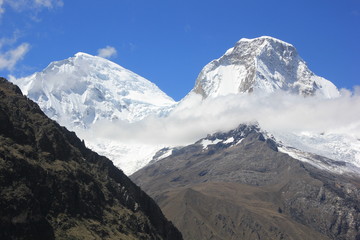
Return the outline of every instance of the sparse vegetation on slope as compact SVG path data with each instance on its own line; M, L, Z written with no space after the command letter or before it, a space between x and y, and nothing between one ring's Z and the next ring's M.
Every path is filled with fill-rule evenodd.
M86 148L84 142L80 141L73 132L70 132L45 116L37 105L22 95L18 87L0 77L0 227L0 239L125 239L182 239L180 232L169 222L165 218L157 204L108 160Z

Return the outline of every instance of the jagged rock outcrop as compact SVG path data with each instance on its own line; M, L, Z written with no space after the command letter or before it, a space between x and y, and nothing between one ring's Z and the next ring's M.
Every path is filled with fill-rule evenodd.
M173 150L172 155L147 166L132 175L131 178L156 200L168 218L172 220L182 233L185 239L215 239L219 240L240 239L343 239L360 239L360 178L354 174L337 174L295 159L279 151L279 146L275 140L263 133L257 125L240 125L237 129L224 133L217 133L209 136L191 145Z
M0 77L0 239L141 239L182 239L180 232L166 219L155 202L118 169L113 164L110 160L95 153L88 149L83 142L76 137L75 133L70 132L45 116L38 106L23 95L18 87Z

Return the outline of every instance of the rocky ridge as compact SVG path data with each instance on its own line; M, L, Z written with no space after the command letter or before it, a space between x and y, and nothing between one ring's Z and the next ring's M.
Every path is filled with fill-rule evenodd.
M43 111L51 118L70 129L77 132L87 143L90 148L108 157L128 175L147 164L158 150L168 145L157 144L130 143L117 138L118 134L107 127L103 132L103 127L113 123L123 126L124 122L137 122L149 116L165 117L174 112L179 105L149 81L130 71L108 60L84 53L78 53L73 57L52 63L42 71L27 77L13 80L28 97L38 103ZM245 94L252 93L262 95L279 91L306 96L316 96L322 98L333 98L339 96L339 91L331 82L314 74L299 55L293 45L271 37L266 36L253 39L241 39L221 57L206 65L198 76L195 86L189 95L200 94L204 98L214 98L231 94ZM321 145L325 146L324 152L328 158L335 158L340 161L343 156L349 155L348 162L357 162L355 155L360 151L357 145L352 147L346 142L353 139L341 141L340 156L327 154L339 140L325 139L326 143ZM309 144L301 144L286 136L283 140L284 144L293 147L306 146L302 150L308 152L312 150L313 142ZM180 103L184 103L190 98L186 97ZM97 132L106 133L101 138ZM320 146L316 145L315 150Z
M77 138L74 132L70 132L45 116L39 107L34 102L23 96L19 88L4 79L0 78L0 208L0 239L7 239L170 239L182 239L180 232L166 219L155 202L118 169L113 164L110 160L89 150L82 141Z

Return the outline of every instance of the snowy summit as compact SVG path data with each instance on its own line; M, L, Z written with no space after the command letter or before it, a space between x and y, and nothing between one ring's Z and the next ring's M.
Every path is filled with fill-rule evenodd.
M113 120L119 119L131 122L139 120L151 114L160 115L165 113L175 103L174 100L161 91L156 85L144 78L110 61L103 58L79 52L74 56L64 60L50 63L42 72L38 72L28 77L14 80L14 83L20 86L25 95L32 99L39 104L42 110L51 118L71 128L76 127L86 128L97 121L102 119Z
M331 98L340 96L336 86L329 81L321 77L317 76L309 70L304 60L298 54L294 46L283 41L268 36L265 36L253 39L248 39L244 38L237 42L234 47L229 49L223 56L218 59L212 61L203 68L198 77L193 92L200 94L204 97L213 97L235 93L242 93L261 92L270 93L279 90L306 96L311 95L319 95L326 98Z

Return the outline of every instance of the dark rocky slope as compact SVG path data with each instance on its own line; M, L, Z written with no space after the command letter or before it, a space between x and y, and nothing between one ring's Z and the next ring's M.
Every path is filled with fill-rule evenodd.
M165 218L160 209L154 201L112 164L110 160L97 154L86 148L83 142L78 139L74 133L67 130L45 116L38 106L30 100L23 96L19 88L0 77L0 239L47 239L172 239L182 239L180 232L169 222Z
M218 240L239 239L338 239L360 239L360 180L358 176L338 175L318 169L310 165L294 159L289 156L278 151L276 142L270 139L266 139L257 126L241 125L238 129L225 133L219 133L207 137L205 142L221 139L222 141L204 148L201 141L183 148L174 150L172 155L148 166L133 174L131 178L156 200L167 217L174 222L183 235L185 239L214 239Z

